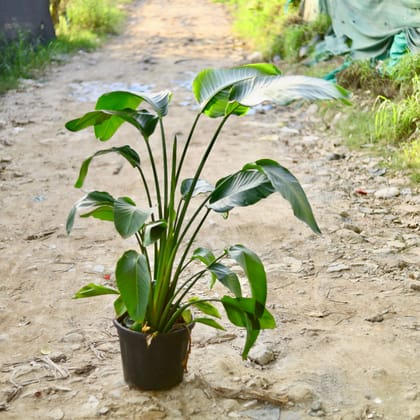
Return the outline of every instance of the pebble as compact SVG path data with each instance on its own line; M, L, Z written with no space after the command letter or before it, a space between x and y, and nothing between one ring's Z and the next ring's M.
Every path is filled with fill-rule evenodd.
M69 333L63 337L61 341L63 342L70 343L79 343L84 341L84 339L83 335L79 333L73 332L74 333Z
M48 418L55 420L60 420L64 418L64 412L60 409L59 408L51 410L49 414L48 413Z
M259 63L263 61L263 55L261 52L257 51L256 51L252 53L247 57L247 60L252 63Z
M275 358L275 356L273 352L268 346L261 344L259 344L252 348L249 354L249 359L254 362L262 366L266 365L273 361Z
M101 407L98 411L98 414L101 415L105 415L109 413L110 409L109 407L103 406L105 407Z
M280 419L280 408L271 406L266 406L268 407L263 407L250 410L247 410L240 413L247 418L258 420L276 420Z
M350 270L350 267L345 264L341 263L333 263L328 266L327 271L328 273L345 271L348 270Z
M388 199L396 197L400 195L400 190L396 187L388 187L390 188L386 188L378 190L374 193L375 197L381 199Z
M327 156L327 160L332 161L336 160L340 160L345 159L346 155L343 153L333 153Z
M105 269L106 268L102 265L96 265L93 267L93 271L99 273L103 273Z

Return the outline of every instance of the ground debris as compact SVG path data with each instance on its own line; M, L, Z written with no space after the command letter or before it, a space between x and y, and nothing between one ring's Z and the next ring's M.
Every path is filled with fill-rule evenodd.
M277 393L270 391L262 391L257 389L239 388L232 388L220 385L211 384L201 375L196 377L196 379L200 385L212 393L224 398L235 399L249 401L257 400L259 402L268 403L277 406L285 406L289 401L289 396L285 393Z
M48 237L52 235L56 232L58 231L58 227L55 227L50 229L34 234L32 234L26 237L25 239L30 241L35 240L43 239Z

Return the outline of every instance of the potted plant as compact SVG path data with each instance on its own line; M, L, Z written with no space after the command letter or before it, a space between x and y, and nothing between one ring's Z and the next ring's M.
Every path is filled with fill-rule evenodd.
M112 222L117 232L124 238L134 237L138 246L123 253L116 264L115 287L90 283L75 293L76 299L114 293L115 323L119 334L125 381L130 385L143 389L170 388L181 381L189 350L190 334L193 323L202 323L221 330L219 309L223 308L231 324L247 330L242 356L245 360L262 329L275 328L275 320L266 307L267 283L263 263L255 253L240 243L217 252L194 245L210 212L216 212L226 217L232 208L254 204L277 191L291 204L295 216L306 224L316 233L320 231L304 191L295 176L278 163L270 159L257 160L220 179L213 185L201 178L203 169L226 121L231 115L243 116L252 107L266 101L286 104L297 99L339 99L345 102L348 93L340 87L320 79L301 76L282 76L278 68L270 64L253 64L227 69L207 69L200 72L193 81L192 89L200 107L184 144L180 145L176 136L168 138L163 121L168 111L171 95L168 90L154 94L142 94L120 91L106 93L98 99L94 110L65 124L68 130L76 131L93 126L96 139L108 141L125 121L136 128L144 142L147 164L143 164L137 151L129 145L96 151L82 163L75 187L82 188L91 160L109 153L119 153L138 173L138 178L147 198L139 207L132 198L125 196L116 198L104 191L91 191L79 200L70 211L66 226L68 234L72 229L76 214ZM181 172L197 133L199 120L203 116L221 119L190 178L181 180ZM223 298L194 296L194 289L207 273L211 276L210 286L220 281L227 293ZM227 258L235 261L241 268L249 286L249 293L245 295L238 275L224 262ZM158 127L160 141L152 137ZM146 174L147 169L152 173L149 179ZM196 312L193 319L191 312L192 307Z

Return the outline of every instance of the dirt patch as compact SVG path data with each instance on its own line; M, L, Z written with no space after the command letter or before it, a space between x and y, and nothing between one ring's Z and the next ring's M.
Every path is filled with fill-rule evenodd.
M68 211L81 192L72 188L81 160L100 147L88 131L74 134L64 131L64 122L92 109L92 94L119 84L134 89L146 86L153 91L169 88L174 92L172 112L168 116L168 130L183 140L184 128L193 118L194 101L189 89L194 74L205 67L234 65L243 62L248 52L230 35L230 23L221 6L206 1L158 0L134 3L125 34L112 40L104 49L90 54L81 52L62 66L52 68L43 79L25 82L20 89L1 96L0 121L0 209L1 288L0 303L0 409L2 418L76 419L80 418L203 419L226 418L255 419L303 419L323 416L330 419L416 419L420 416L419 327L419 214L420 196L408 187L405 179L387 177L372 158L346 150L334 133L334 124L341 124L338 116L326 131L319 122L315 105L274 108L230 121L224 138L218 144L205 176L211 181L225 175L227 165L232 172L248 162L265 156L279 161L299 177L309 197L324 235L315 237L305 226L296 223L287 204L274 197L251 209L234 210L227 224L214 214L212 226L202 236L201 245L219 249L230 243L244 243L263 257L270 280L269 300L279 328L262 334L254 361L243 362L239 356L244 334L228 326L224 333L196 326L188 372L182 385L168 392L140 392L128 389L123 382L116 332L112 325L112 299L71 300L73 292L89 281L100 281L112 274L114 262L128 244L116 237L110 225L79 220L71 238L65 235L64 224ZM85 187L137 194L130 169L116 158L98 161L90 174ZM212 130L212 121L205 121L196 149L199 154ZM133 131L125 127L116 142L136 141Z

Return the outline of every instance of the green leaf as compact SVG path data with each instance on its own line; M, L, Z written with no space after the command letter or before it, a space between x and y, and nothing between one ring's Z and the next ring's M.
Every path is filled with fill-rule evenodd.
M136 151L126 144L125 146L119 147L114 147L107 149L101 150L97 152L85 160L82 164L79 172L79 176L75 184L75 188L82 188L83 184L88 172L89 166L93 158L106 154L111 153L115 153L119 154L125 158L133 167L140 167L140 159Z
M275 190L281 194L291 205L295 216L304 222L316 233L321 233L314 216L309 202L304 191L295 176L277 162L269 159L261 159L252 164L246 165L246 168L256 169L265 174L270 181Z
M76 132L86 128L90 126L94 126L102 123L112 117L112 115L108 114L98 111L93 111L87 113L83 116L79 118L69 121L64 126L70 131Z
M237 297L241 297L242 295L241 287L240 282L238 276L227 267L220 263L213 262L208 268L209 270L215 277L218 280L229 290Z
M212 316L217 318L221 318L220 314L217 308L209 302L204 301L200 298L197 297L193 297L188 300L189 304L190 303L201 312L207 315Z
M257 202L273 193L274 189L267 177L262 173L256 170L249 170L245 169L218 181L215 189L210 195L208 207L217 212L226 212L237 206L249 206Z
M193 197L199 194L211 192L214 190L214 186L207 182L207 181L200 179L198 179L196 184L192 195ZM185 198L190 191L193 181L192 177L191 178L183 180L183 181L181 185L181 193L184 198Z
M114 309L116 314L116 318L118 319L122 317L127 311L127 309L125 305L121 296L121 294L114 302Z
M225 330L225 328L218 323L218 322L213 319L204 317L199 317L201 318L194 318L194 322L200 323L211 327L217 329L221 330Z
M84 218L88 217L92 217L96 218L100 220L109 221L114 221L114 211L113 206L107 205L103 206L101 206L94 209L86 213L80 214L80 217Z
M78 291L75 293L74 298L83 298L103 295L110 294L119 294L119 291L113 288L93 283L89 283L83 287Z
M159 220L148 224L145 226L144 235L144 241L143 239L144 246L148 246L158 241L162 236L166 230L167 226L167 222L163 220Z
M259 315L266 302L267 288L266 273L262 262L258 256L254 252L242 245L238 244L230 247L227 251L229 257L235 260L242 268L248 280L251 290L252 296L257 302L261 304L261 307L257 307L257 315Z
M75 216L78 210L85 208L99 208L103 206L113 206L115 200L109 193L105 192L94 191L89 193L76 202L72 208L67 218L66 226L66 230L69 235L73 227L74 223Z
M94 109L118 110L127 109L136 109L143 100L150 105L159 117L164 117L167 113L170 100L172 95L170 91L166 90L153 94L149 94L145 93L137 94L125 91L117 91L106 93L99 98Z
M261 305L255 298L232 298L229 296L224 296L221 300L230 321L235 325L246 328L246 339L242 355L243 359L246 359L250 350L254 344L259 334L261 329L270 329L275 328L275 320L268 310L264 308L264 310L261 314L257 315L260 311L256 309Z
M195 250L191 258L191 259L195 260L199 260L207 266L208 266L214 262L216 258L211 250L201 247L200 247L196 249Z
M273 65L264 63L262 64L255 64L226 69L206 69L200 72L193 81L193 92L201 108L201 112L211 117L217 117L224 116L232 112L238 115L242 115L247 112L248 107L239 106L239 104L230 105L230 90L233 85L239 82L256 76L271 75L276 75L280 74L279 69ZM238 106L237 112L233 110Z
M139 254L133 250L129 250L123 254L117 263L116 270L116 282L121 295L122 300L126 306L128 314L132 320L139 323L143 322L146 313L151 286L151 277L148 268L147 261L144 255Z
M106 141L110 139L125 120L139 130L143 137L147 140L154 131L158 121L158 117L145 110L138 111L130 109L124 109L122 110L108 110L96 111L113 116L102 123L94 126L95 136L102 141Z
M348 104L349 93L341 87L338 87L334 84L323 79L298 75L296 76L260 76L239 82L232 88L229 100L237 102L245 106L252 107L266 101L273 102L281 105L285 105L297 99L322 100L333 99L340 99Z
M119 197L114 203L113 210L114 208L114 221L115 227L118 232L123 238L127 238L140 230L140 229L145 223L151 213L151 210L142 210L136 207L134 202L130 198L126 197Z

